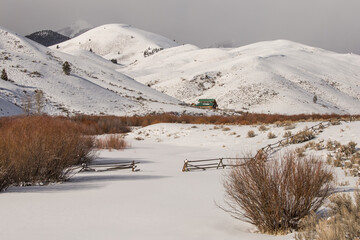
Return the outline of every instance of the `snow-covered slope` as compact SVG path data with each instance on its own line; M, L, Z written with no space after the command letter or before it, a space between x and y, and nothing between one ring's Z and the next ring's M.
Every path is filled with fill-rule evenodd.
M28 109L28 103L32 103L32 108L36 108L36 92L44 92L44 102L39 104L44 105L43 110L48 113L53 114L83 113L92 114L105 114L124 115L143 114L153 112L166 112L201 111L197 109L179 105L181 102L174 98L159 92L132 79L114 70L118 66L88 51L80 51L82 56L73 56L46 48L28 39L18 36L0 27L0 70L5 69L10 81L0 80L0 93L1 97L0 108L9 109L9 105L16 104ZM70 75L64 75L61 64L66 61L70 62L72 70Z
M134 28L128 25L122 24L109 24L94 28L75 38L59 44L60 49L58 50L71 54L80 49L83 50L92 51L98 55L110 60L111 59L115 59L122 64L129 64L144 59L144 52L146 51L150 52L160 50L158 49L174 47L178 45L177 43L159 35ZM55 49L56 45L51 48Z
M13 104L3 99L1 95L0 98L0 117L5 116L7 116L20 115L24 113L22 109L20 107Z
M343 113L360 114L360 56L349 54L339 54L284 40L261 42L239 48L229 49L200 49L191 45L187 45L166 49L154 55L119 70L135 79L156 89L188 103L195 103L200 98L216 98L220 108L233 109L242 111L291 114L306 113ZM318 101L313 101L315 94Z

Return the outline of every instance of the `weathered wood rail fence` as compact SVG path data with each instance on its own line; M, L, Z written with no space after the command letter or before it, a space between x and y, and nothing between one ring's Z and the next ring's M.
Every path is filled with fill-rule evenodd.
M82 165L82 169L79 171L96 171L98 172L115 170L124 169L131 169L133 172L138 171L137 166L140 162L133 161L129 161L127 162L114 163L100 164L89 164L91 165L84 164Z
M257 160L261 153L262 156L268 156L278 149L282 148L291 144L294 144L308 141L312 139L314 135L318 134L319 133L324 129L334 124L334 122L329 121L327 122L322 122L317 124L298 133L280 140L279 141L275 143L269 144L259 149L254 157ZM299 138L301 138L300 142Z
M186 171L199 170L214 169L218 169L220 168L240 166L244 164L246 162L252 159L253 158L217 158L213 159L193 160L185 160L184 163L182 171L184 172ZM237 162L240 161L244 161L244 163L242 164L233 164L233 162Z
M282 139L275 143L269 144L259 149L254 157L246 158L218 158L214 159L194 160L185 160L182 170L184 172L196 170L216 169L228 167L234 167L241 166L247 163L252 160L257 161L265 159L277 150L289 145L303 142L311 140L313 136L319 133L324 129L332 125L342 124L340 122L349 122L346 120L341 120L337 119L335 120L323 121L294 135L290 136L286 138ZM243 163L233 164L235 162L239 162L239 160L244 161ZM230 160L230 163L224 163L224 160ZM350 117L350 121L352 120Z

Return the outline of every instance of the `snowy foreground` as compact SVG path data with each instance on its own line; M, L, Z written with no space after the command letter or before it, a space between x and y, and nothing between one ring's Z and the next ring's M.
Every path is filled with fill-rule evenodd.
M268 132L259 132L257 126L233 126L215 127L211 125L171 124L159 124L135 130L125 138L132 146L123 151L100 151L96 161L139 161L139 173L126 170L79 173L72 178L70 182L39 187L14 187L0 194L0 239L8 240L29 239L82 239L87 240L94 239L208 239L253 239L258 240L279 239L293 239L293 234L282 236L273 236L258 234L254 226L234 219L217 207L215 203L223 204L224 190L222 184L226 170L216 170L182 173L181 169L185 159L200 159L222 157L239 157L246 153L253 152L267 144L278 141L285 131L283 127L271 126ZM315 141L332 139L346 144L350 141L356 141L360 146L360 122L352 122L330 127L318 136ZM350 185L338 189L352 192L358 178L344 176L344 172L337 168L338 182L349 181ZM298 123L292 131L296 132L316 123ZM251 128L258 136L248 139L247 133ZM266 139L269 131L279 135L274 139ZM312 153L326 156L327 151L314 152ZM291 146L291 148L302 146L300 144Z

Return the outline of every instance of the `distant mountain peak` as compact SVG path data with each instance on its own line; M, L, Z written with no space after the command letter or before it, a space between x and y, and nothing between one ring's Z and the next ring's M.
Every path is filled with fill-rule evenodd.
M53 45L69 40L70 38L66 36L60 34L51 30L41 30L43 31L39 31L26 36L24 36L30 39L47 47Z

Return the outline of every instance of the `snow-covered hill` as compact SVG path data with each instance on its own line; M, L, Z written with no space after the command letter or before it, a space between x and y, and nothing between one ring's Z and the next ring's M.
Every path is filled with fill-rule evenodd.
M66 53L73 54L79 50L91 51L98 55L110 60L111 59L115 59L122 64L129 64L141 60L145 58L144 53L150 55L162 49L178 46L179 45L175 42L159 35L134 28L129 25L121 24L109 24L94 28L75 38L59 44L60 50ZM56 45L51 48L55 49Z
M348 113L355 114L360 114L360 56L351 54L339 54L284 40L261 42L238 48L230 49L200 49L191 45L180 46L164 50L158 53L119 70L135 79L156 89L188 103L194 103L200 98L216 98L220 108L233 109L242 111L291 114L306 113L336 113L341 114ZM313 101L315 95L318 101Z
M30 40L12 33L0 27L0 70L5 69L10 81L0 80L0 108L9 113L3 115L10 115L20 110L14 104L29 110L29 102L34 110L39 105L43 105L43 111L52 114L84 113L93 114L134 115L155 112L181 112L186 111L199 112L200 110L180 105L181 101L159 92L132 79L114 70L120 66L87 51L82 51L80 56L73 56L47 48ZM64 75L61 65L66 61L70 62L72 70L70 75ZM36 101L36 96L40 96L39 92L44 94L43 101Z
M6 30L2 30L0 63L9 71L10 78L16 82L10 84L14 89L10 88L12 102L20 105L25 91L43 88L48 98L48 112L57 109L64 109L89 113L126 114L136 114L154 111L182 111L178 104L182 101L193 104L200 98L215 98L220 108L249 112L290 114L315 113L360 114L360 56L353 54L340 54L284 40L261 42L238 48L217 48L201 49L192 45L179 45L175 42L164 37L122 24L109 24L92 29L77 37L47 49L12 34L5 34ZM62 74L61 65L64 61L70 61L74 70L70 76ZM108 60L117 60L118 64L113 64ZM186 111L198 111L189 107ZM155 89L168 95L161 94Z

